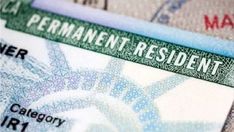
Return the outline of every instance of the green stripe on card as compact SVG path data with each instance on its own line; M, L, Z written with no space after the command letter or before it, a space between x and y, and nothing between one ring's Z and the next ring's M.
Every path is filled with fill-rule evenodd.
M202 51L193 49L162 41L118 30L106 27L59 15L32 8L24 5L15 16L8 19L6 26L11 29L48 39L54 41L63 43L88 50L137 63L173 72L221 84L233 87L234 85L234 61L233 59Z

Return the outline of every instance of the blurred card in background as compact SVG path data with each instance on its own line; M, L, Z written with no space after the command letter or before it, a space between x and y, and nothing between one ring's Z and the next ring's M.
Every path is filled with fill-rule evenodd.
M165 24L170 26L195 32L203 33L209 35L225 39L234 40L234 0L65 0L68 1L85 5L101 9L111 12L137 18L155 23Z

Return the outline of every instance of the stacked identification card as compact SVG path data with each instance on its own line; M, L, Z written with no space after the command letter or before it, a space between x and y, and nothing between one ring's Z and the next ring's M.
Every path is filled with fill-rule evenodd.
M233 7L234 7L234 0L61 0L64 1L71 2L80 4L104 10L110 12L124 15L152 22L153 23L158 23L190 31L202 33L213 36L221 38L230 40L234 41L234 14L233 16L234 11Z
M157 25L150 25L141 28L136 24L145 24L141 21L135 21L132 27L133 20L123 17L106 13L67 2L51 0L36 0L32 2L28 0L0 0L0 104L0 131L7 132L105 132L218 132L230 129L230 125L225 122L233 118L227 118L234 99L234 46L232 41L223 40ZM151 26L157 27L157 31L151 30ZM103 16L110 16L103 20ZM96 16L97 11L101 17Z

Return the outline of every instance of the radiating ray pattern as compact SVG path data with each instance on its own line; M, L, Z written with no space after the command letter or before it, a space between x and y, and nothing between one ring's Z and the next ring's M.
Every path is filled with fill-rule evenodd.
M178 123L174 122L164 122L160 115L160 111L154 103L154 99L158 98L182 83L189 78L179 75L173 75L161 81L158 81L146 87L139 86L130 79L121 74L124 64L123 60L112 58L104 70L84 69L86 70L80 69L73 70L69 65L66 58L59 45L52 42L46 41L46 45L50 62L50 66L43 64L31 56L29 61L21 63L17 61L13 61L18 64L21 64L24 69L41 78L37 80L25 78L24 74L21 76L16 76L3 69L0 73L2 81L0 91L4 91L5 99L5 106L7 106L1 116L2 119L4 115L13 115L9 110L9 106L13 103L18 103L27 108L32 108L46 114L61 116L59 117L66 119L66 123L59 129L45 123L40 123L30 120L30 130L49 131L72 131L74 127L79 126L79 122L76 118L72 119L62 114L69 111L76 110L80 111L95 108L108 123L99 122L89 123L85 131L92 131L96 130L105 131L110 131L114 130L121 131L144 131L149 132L153 131L166 132L170 132L176 130L181 132L194 131L211 131L221 124L216 123L198 122L182 122ZM29 120L29 118L14 114L15 117L24 120ZM9 90L3 89L6 85ZM4 101L4 100L0 100L1 105Z
M66 74L69 70L70 69L67 63L65 56L62 54L60 53L62 52L58 45L53 42L47 42L50 44L47 44L47 47L50 52L48 52L50 60L51 60L50 63L50 64L52 68L52 72L55 74L62 76Z
M187 80L189 78L181 75L174 75L170 77L169 77L166 79L159 82L154 83L151 85L145 88L145 90L146 88L148 92L151 97L151 98L155 99L159 97L165 93L166 92L174 88L178 85Z

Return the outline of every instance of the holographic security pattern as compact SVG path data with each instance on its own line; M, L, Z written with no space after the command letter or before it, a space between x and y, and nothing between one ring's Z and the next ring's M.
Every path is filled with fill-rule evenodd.
M178 85L190 78L179 75L173 75L161 81L153 83L146 88L141 86L125 77L121 74L123 65L125 64L125 61L118 59L112 59L104 70L97 71L90 69L83 69L73 70L69 65L59 45L46 41L50 66L39 67L43 64L34 58L33 61L27 62L23 64L17 61L11 60L17 65L22 66L23 70L21 71L29 71L35 77L29 80L26 74L17 75L9 71L5 65L6 61L1 64L1 79L4 81L1 81L1 106L6 106L6 108L0 115L11 115L8 106L13 103L18 103L26 108L33 108L40 112L52 115L58 115L67 120L63 127L58 129L47 124L41 123L39 126L37 122L30 121L30 130L37 131L72 131L73 126L82 125L76 120L65 116L59 113L65 113L72 110L87 111L95 107L103 116L108 121L100 122L89 122L85 130L88 131L168 131L191 131L210 131L222 125L214 122L182 122L178 123L174 122L165 122L161 120L160 112L157 107L153 102L159 97L172 90ZM22 120L28 120L26 116L13 115ZM41 79L41 74L43 70L45 74ZM0 57L6 59L5 55ZM39 70L40 72L33 72ZM37 67L34 65L40 65Z

